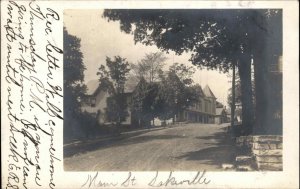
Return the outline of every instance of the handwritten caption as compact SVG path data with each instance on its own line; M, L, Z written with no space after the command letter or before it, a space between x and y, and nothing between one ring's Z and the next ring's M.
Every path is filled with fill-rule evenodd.
M62 48L55 39L56 35L62 32L62 27L58 27L61 17L54 9L48 7L44 7L35 1L7 1L2 16L6 17L2 26L5 32L2 44L5 54L5 62L2 62L5 75L2 89L8 96L2 97L5 104L5 109L7 121L8 139L7 143L8 149L8 154L3 154L7 156L6 168L2 168L7 172L5 180L6 188L55 188L55 182L56 164L62 160L58 158L55 140L55 134L58 126L62 125L63 118L62 109L63 102L62 79Z
M182 179L181 177L176 177L172 171L170 171L167 175L161 174L158 173L160 172L156 172L152 177L148 178L144 178L143 180L149 180L148 185L150 187L157 188L161 187L178 186L194 186L207 185L212 181L205 177L206 172L205 170L201 172L199 171L190 178L186 179ZM103 179L98 172L94 174L93 175L89 174L81 188L88 188L119 187L133 187L137 185L138 180L135 175L131 172L128 172L128 176L124 179L117 179L122 181L119 182L115 181L110 182Z

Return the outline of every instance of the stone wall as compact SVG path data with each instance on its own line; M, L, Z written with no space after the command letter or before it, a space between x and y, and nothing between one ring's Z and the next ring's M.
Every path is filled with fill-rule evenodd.
M238 161L240 156L243 155L243 156L247 155L251 157L255 162L255 166L254 168L252 164L253 169L271 171L281 171L282 169L282 136L276 135L261 135L257 136L244 136L236 138L236 145L240 154L239 155L236 160Z

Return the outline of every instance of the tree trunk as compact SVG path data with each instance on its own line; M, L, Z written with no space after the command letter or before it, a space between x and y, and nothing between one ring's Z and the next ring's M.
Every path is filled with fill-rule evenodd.
M268 90L269 92L268 85L268 75L267 64L268 60L266 52L262 49L261 49L254 54L254 60L255 82L255 89L256 105L255 118L256 116L255 126L254 130L255 134L266 134L267 132L266 128L267 128L269 115L268 115L270 103L268 96Z
M273 53L270 51L271 47L267 45L267 35L261 30L257 29L254 33L256 37L255 40L255 44L256 48L254 48L253 56L254 62L255 89L256 106L255 109L255 121L254 134L267 134L267 130L269 117L269 111L270 103L272 103L269 98L268 71L268 63L271 59Z
M234 117L235 111L235 85L236 87L235 81L235 77L236 71L235 73L236 62L234 62L233 65L233 69L232 84L232 93L231 108L231 126L232 130L234 127L234 121L235 115Z
M240 79L241 85L241 92L242 112L242 127L241 134L243 135L247 135L252 134L254 121L253 100L252 92L251 73L251 56L248 54L242 54L240 57L240 61L238 65Z

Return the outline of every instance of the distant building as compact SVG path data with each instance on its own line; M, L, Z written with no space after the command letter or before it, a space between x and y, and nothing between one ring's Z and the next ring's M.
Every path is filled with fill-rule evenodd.
M215 119L215 123L218 124L227 123L231 120L229 119L228 119L227 115L228 113L226 108L227 107L222 104L218 102L217 103L216 112Z
M199 84L198 88L199 94L200 92L200 97L199 102L192 105L188 108L184 110L177 116L176 117L176 121L179 122L189 122L210 123L214 123L214 119L216 114L216 98L211 90L207 84L203 90Z

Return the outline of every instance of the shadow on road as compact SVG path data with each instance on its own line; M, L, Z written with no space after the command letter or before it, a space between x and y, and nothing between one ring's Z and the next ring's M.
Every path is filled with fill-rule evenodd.
M72 156L79 154L85 153L98 150L98 149L102 149L115 146L120 146L129 145L147 142L154 140L160 139L161 140L165 140L177 138L183 138L183 136L173 135L142 135L147 133L153 131L151 130L146 130L146 131L130 133L128 134L122 134L118 136L103 139L88 141L77 145L73 145L65 147L64 148L64 158Z
M235 147L234 143L230 137L230 136L225 133L227 132L221 131L223 132L218 132L213 135L206 136L196 137L197 139L202 140L209 141L203 144L205 144L211 147L199 149L198 151L192 151L185 154L177 157L178 159L193 160L202 160L206 162L207 164L216 165L220 165L220 166L224 163L231 163L234 161L235 157ZM210 140L214 142L209 143Z

